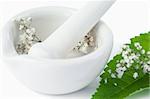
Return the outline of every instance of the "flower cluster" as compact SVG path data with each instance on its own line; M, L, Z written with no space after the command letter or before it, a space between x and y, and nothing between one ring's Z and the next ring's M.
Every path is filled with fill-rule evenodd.
M40 42L41 42L40 38L37 36L35 28L31 26L32 20L32 18L31 17L23 18L25 17L17 19L16 20L16 21L19 27L19 31L22 33L19 35L19 39L18 42L16 46L16 50L18 54L28 54L29 49L33 46L33 44ZM80 52L84 54L87 54L93 51L93 49L96 49L96 35L94 33L94 29L93 29L88 33L86 34L88 35L85 35L84 39L79 42L78 42L77 46L74 47L73 50L74 51Z
M144 60L143 61L139 59L137 62L138 62L143 70L144 73L150 73L150 51L148 51L146 52L142 47L140 44L141 43L136 42L138 43L135 43L134 45L139 52L139 57L140 55L140 54L144 56Z
M31 25L32 21L32 18L30 17L26 17L28 18L22 18L16 19L16 21L19 27L19 30L21 34L19 35L19 39L17 44L16 46L16 50L18 54L28 54L29 49L33 46L33 44L40 42L41 42L40 38L37 36L35 28L34 29Z
M148 51L146 52L142 47L139 42L135 42L137 43L134 43L134 46L137 51L135 51L132 49L131 49L129 45L124 45L122 48L121 53L122 59L121 59L115 62L117 63L116 65L115 72L112 72L109 68L108 73L110 74L111 78L120 78L118 79L122 78L123 75L127 70L129 68L132 66L134 66L134 67L135 71L140 68L144 69L143 70L143 73L150 73L150 51ZM133 74L133 78L136 79L137 79L139 75L138 72L134 72ZM104 80L104 83L107 83L108 82L106 77ZM135 66L133 65L136 63L139 65ZM117 86L117 83L114 83L115 86ZM143 59L144 56L144 61Z
M87 54L93 51L93 49L96 49L97 48L96 41L96 35L94 31L94 27L89 33L86 33L88 34L84 36L83 40L79 41L77 45L77 46L74 47L73 50L79 52L84 53L82 54Z

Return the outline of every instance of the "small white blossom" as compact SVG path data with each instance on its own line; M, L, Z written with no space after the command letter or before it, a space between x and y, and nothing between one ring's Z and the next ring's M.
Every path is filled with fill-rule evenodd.
M138 53L136 53L136 56L138 57L142 56Z
M115 83L114 82L114 86L117 86L119 84Z
M79 51L84 53L85 54L89 53L88 52L87 48L85 46L81 46L83 47L80 47Z
M141 54L145 54L145 50L143 48L141 51Z
M128 68L133 65L131 63L127 63L126 66Z
M138 64L136 67L135 65L135 69L138 70L139 68Z
M110 70L109 68L108 73L111 73L111 69Z
M115 65L117 66L115 67L120 67L122 65L119 63Z
M115 62L119 63L121 61L118 60Z
M104 80L105 85L107 82L108 82L106 77Z
M130 60L130 63L133 64L135 62L132 60Z
M32 32L30 31L32 30L28 29L27 28L26 33L30 33L29 34Z
M123 58L124 57L128 55L128 52L127 51L123 51L122 54Z
M79 41L77 45L73 48L74 51L78 51L84 54L87 54L91 52L92 50L97 49L96 41L95 32L93 32L94 28L88 33L86 33L88 34L84 36L83 40Z
M122 49L129 49L129 45L123 45Z
M36 32L35 28L32 27L31 30L32 33L35 33Z
M89 39L91 42L94 41L94 37L90 37Z
M150 55L150 51L147 51L147 55Z
M32 18L30 17L28 17L27 20L28 22L32 22Z
M128 63L130 62L130 57L124 60L127 64Z
M149 65L150 65L150 60L146 63Z
M121 64L124 64L125 62L124 58L123 60L122 58L120 61Z
M24 27L24 25L19 25L19 30L22 30Z
M105 67L105 68L108 67L107 63Z
M150 65L146 64L143 64L143 72L145 73L149 73L150 71Z
M133 77L135 80L138 76L138 73L136 71L133 75Z
M112 78L116 78L116 76L113 72L111 75Z
M122 78L123 75L126 70L126 67L118 67L117 69L116 67L117 76L118 78Z
M134 46L138 49L136 50L141 50L142 48L142 47L139 42L135 42L137 43L134 43Z

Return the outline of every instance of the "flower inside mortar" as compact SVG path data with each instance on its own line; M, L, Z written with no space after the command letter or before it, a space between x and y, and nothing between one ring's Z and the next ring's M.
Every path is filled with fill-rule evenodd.
M18 30L20 31L19 39L16 45L16 50L18 54L28 54L28 52L33 45L37 43L42 42L40 38L37 34L36 29L31 25L32 23L32 18L30 17L21 17L23 18L18 18L15 20L18 26ZM87 54L91 52L97 48L96 39L96 35L94 31L94 27L91 31L86 34L82 40L78 42L76 46L72 49L73 53L78 53Z

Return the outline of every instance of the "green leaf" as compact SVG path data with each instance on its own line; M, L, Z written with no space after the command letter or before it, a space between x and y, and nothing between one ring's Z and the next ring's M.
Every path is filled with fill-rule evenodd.
M92 99L122 99L130 95L134 92L145 88L150 87L150 45L150 32L148 32L135 37L131 39L131 43L129 44L125 44L123 48L122 49L121 53L117 55L109 62L104 70L104 73L100 75L101 79L100 84L96 91L92 97ZM120 70L120 67L122 71L118 71Z

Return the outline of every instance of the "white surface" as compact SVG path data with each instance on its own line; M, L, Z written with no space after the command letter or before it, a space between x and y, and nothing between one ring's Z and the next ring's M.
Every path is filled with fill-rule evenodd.
M123 0L118 0L113 6L105 15L102 19L105 21L112 30L114 34L114 49L113 49L111 57L119 50L121 45L128 42L130 38L142 32L146 32L149 31L150 24L150 8L147 6L149 5L148 0L127 0L129 1ZM0 99L21 99L49 99L88 99L95 90L95 89L98 85L99 84L95 81L89 86L86 88L82 90L72 94L61 96L50 96L38 94L28 89L15 79L2 62L0 60L0 67L1 77L0 81L1 85L0 92L2 98ZM64 1L58 2L46 2L41 2L43 1L37 2L33 2L30 0L25 1L21 2L22 1L14 2L10 1L12 0L8 0L11 2L0 3L0 24L1 26L6 23L7 20L18 13L30 8L42 6L55 5L59 5L73 7L78 8L84 5L84 2L79 1L77 2L71 2L67 1L63 2ZM140 96L136 97L135 95L136 99L146 99L148 98L147 94L145 95Z

